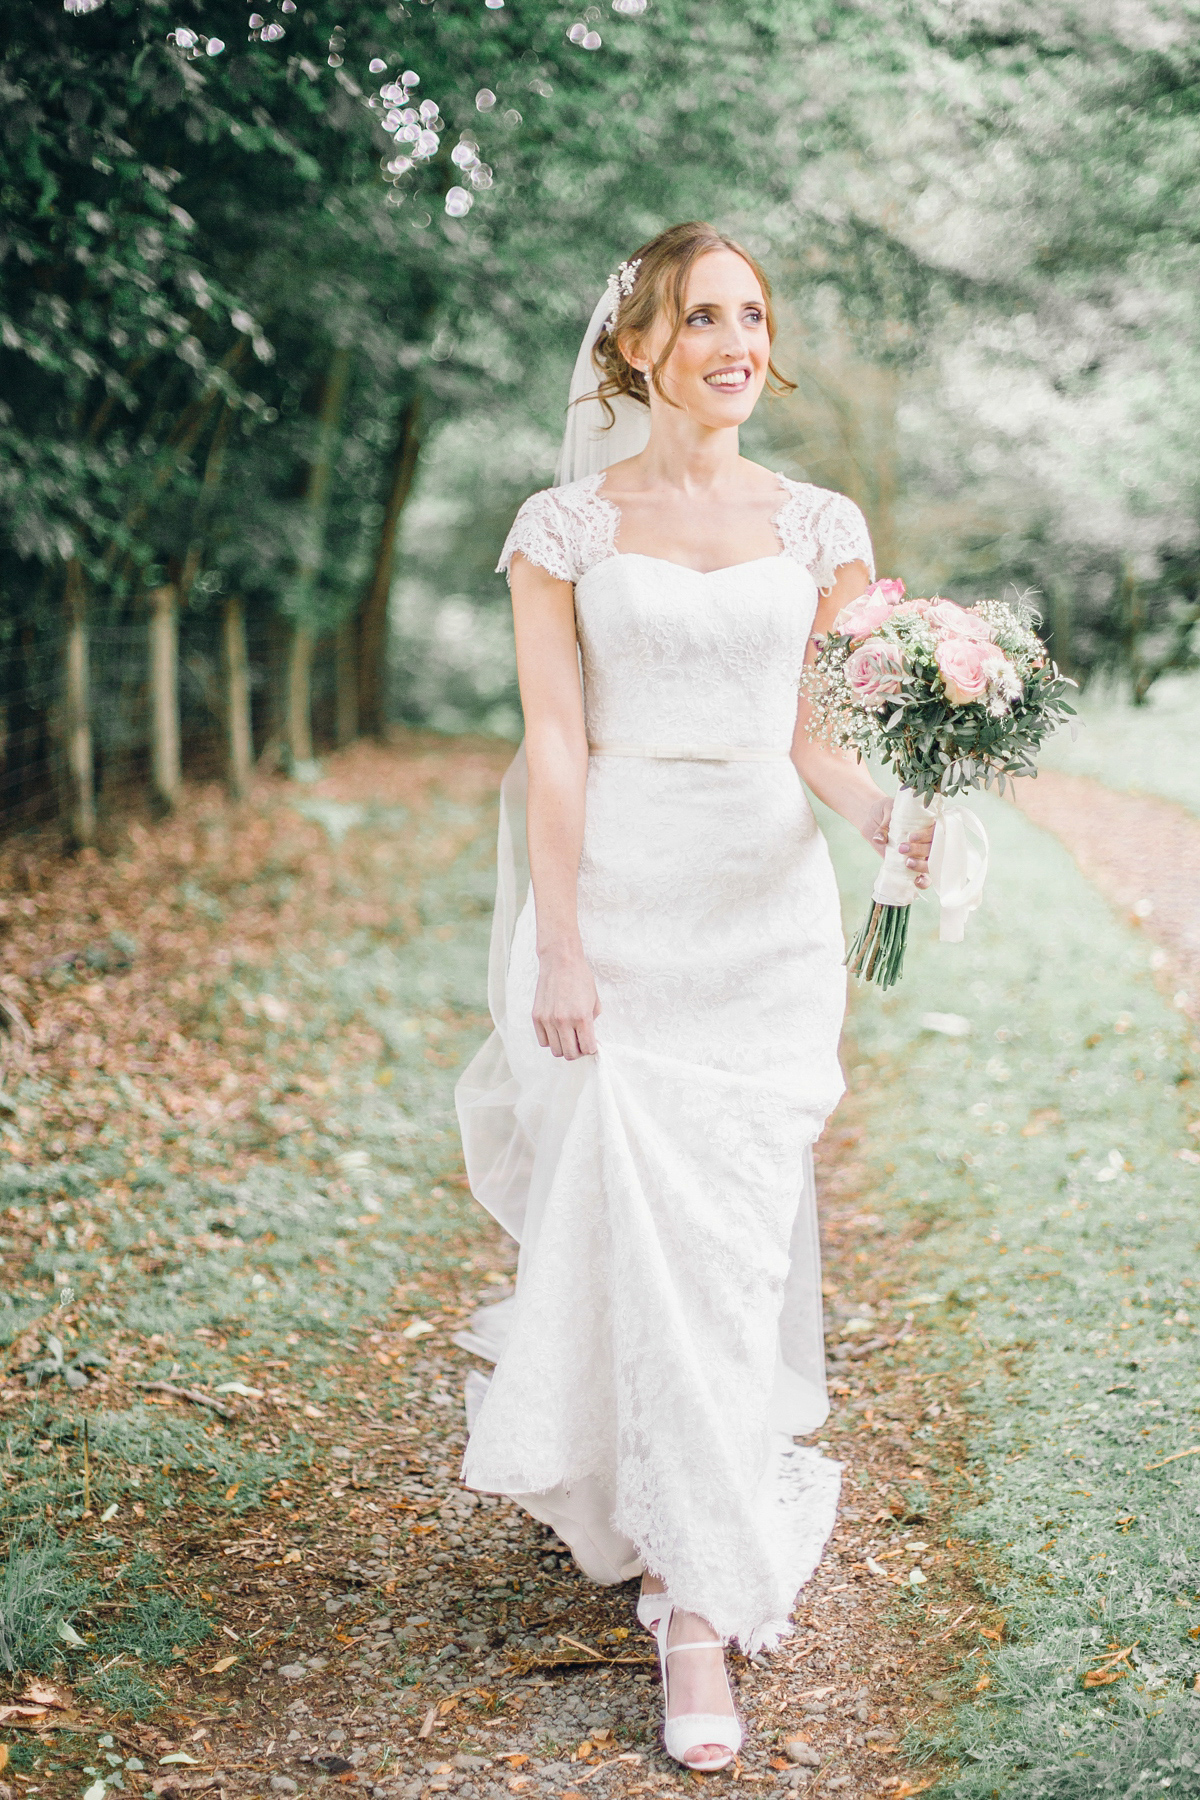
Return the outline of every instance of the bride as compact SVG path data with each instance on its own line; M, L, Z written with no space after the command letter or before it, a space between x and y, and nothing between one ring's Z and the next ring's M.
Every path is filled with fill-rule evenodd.
M527 744L505 781L489 1001L497 1029L459 1082L459 1112L472 1191L521 1243L514 1298L478 1312L459 1342L497 1363L491 1378L469 1377L466 1485L510 1496L558 1532L587 1576L610 1584L643 1575L637 1613L660 1645L668 1753L696 1771L726 1767L742 1743L722 1651L732 1638L750 1655L786 1634L796 1594L819 1560L836 1512L839 1466L793 1443L827 1417L811 1147L844 1088L836 1052L846 996L837 886L806 788L884 849L891 804L861 765L809 739L798 682L813 640L873 579L870 539L860 511L846 497L774 474L739 454L739 433L774 371L770 290L753 257L706 224L666 230L621 267L595 313L577 363L559 484L522 505L500 561L510 577ZM909 866L927 886L928 831L908 844Z

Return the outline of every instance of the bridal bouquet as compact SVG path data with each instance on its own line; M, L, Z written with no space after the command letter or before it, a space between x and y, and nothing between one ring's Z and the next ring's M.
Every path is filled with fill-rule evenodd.
M964 808L947 808L946 797L995 782L1002 793L1008 777L1036 775L1033 757L1044 739L1074 713L1066 694L1076 685L1058 672L1033 629L1036 616L1027 605L984 601L969 609L943 598L908 599L901 581L883 579L839 613L802 682L812 710L811 735L888 764L900 779L883 866L875 885L871 910L846 959L854 974L885 988L894 984L902 970L910 907L918 891L897 846L931 816L940 824L930 870L942 903L942 939L960 941L967 914L979 901L986 864L986 836L979 821Z

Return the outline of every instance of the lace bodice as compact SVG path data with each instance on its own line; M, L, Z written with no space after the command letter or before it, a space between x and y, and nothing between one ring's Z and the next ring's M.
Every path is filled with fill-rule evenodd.
M603 472L567 485L538 492L523 503L507 537L497 570L508 573L513 555L518 551L559 579L575 583L593 566L619 554L615 546L621 512L600 491L605 478ZM874 579L874 567L869 533L862 512L848 496L779 475L784 501L773 521L784 555L808 570L821 593L831 589L838 567L856 560L864 562Z
M797 693L818 595L811 574L786 556L765 557L717 571L702 572L634 553L603 559L582 572L575 583L575 614L582 665L585 718L589 744L636 741L659 747L729 745L788 753L796 723Z

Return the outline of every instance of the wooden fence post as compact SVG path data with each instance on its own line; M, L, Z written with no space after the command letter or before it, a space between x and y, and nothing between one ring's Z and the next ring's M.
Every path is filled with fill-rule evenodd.
M86 583L80 560L74 557L67 562L65 590L66 613L64 727L68 788L68 832L76 849L94 845L96 833L93 752L90 713Z
M294 628L289 652L287 678L286 724L288 750L293 767L313 762L313 747L311 717L311 673L316 641L313 629L298 623Z
M178 596L174 586L169 584L155 590L150 597L150 679L152 722L152 776L156 799L168 810L178 803L181 783L180 724L178 672Z
M230 595L225 602L223 617L223 647L226 682L227 776L229 789L234 798L242 798L248 789L253 754L249 667L243 602L239 597Z
M336 717L335 726L337 747L343 748L358 737L357 635L356 622L352 616L341 621L336 630L335 646Z

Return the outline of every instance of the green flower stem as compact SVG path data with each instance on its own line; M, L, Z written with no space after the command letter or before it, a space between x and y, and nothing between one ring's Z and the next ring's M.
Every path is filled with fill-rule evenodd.
M902 972L908 933L910 906L895 906L873 903L870 913L853 941L846 958L846 965L859 980L871 982L885 989L895 985Z

